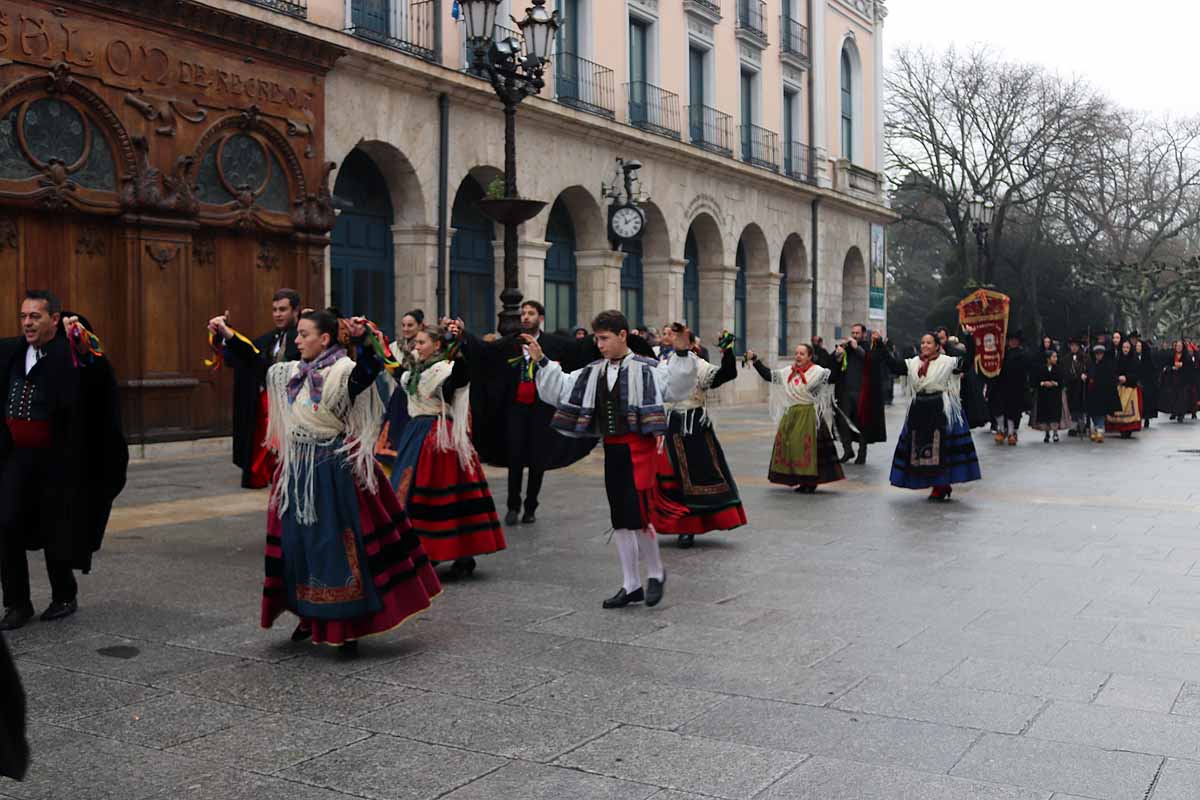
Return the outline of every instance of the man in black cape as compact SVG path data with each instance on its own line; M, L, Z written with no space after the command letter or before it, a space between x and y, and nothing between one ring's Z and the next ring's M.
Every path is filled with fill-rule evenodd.
M224 360L234 369L233 434L233 463L242 470L242 487L255 489L269 486L274 466L264 446L267 410L265 388L266 373L271 365L278 362L299 360L300 356L295 344L297 323L301 309L300 293L283 287L274 293L272 300L273 329L252 340L241 339L228 325L227 315L216 317L208 323L210 331L223 350Z
M78 587L73 571L90 572L92 556L100 547L113 502L124 486L129 452L122 434L116 381L107 357L87 351L87 337L67 337L78 326L91 331L86 319L63 313L59 300L48 291L28 291L21 307L22 336L0 340L0 368L6 379L6 424L0 430L0 581L5 609L0 630L19 629L33 618L27 550L43 550L53 600L42 616L43 621L60 619L76 612Z
M1090 356L1084 351L1087 336L1075 336L1070 338L1067 351L1064 355L1061 364L1066 386L1068 408L1074 425L1067 433L1071 436L1082 436L1088 427L1088 415L1085 401L1087 394L1085 378L1091 364Z
M888 367L887 349L879 332L868 333L863 323L855 323L851 329L851 336L843 348L842 378L836 389L836 399L839 409L858 429L857 438L842 417L838 414L839 437L844 444L843 463L855 458L855 464L865 464L868 444L887 441L884 411L884 383L893 379ZM856 458L851 442L858 438L858 452Z
M1086 377L1087 384L1086 407L1092 426L1091 440L1098 443L1103 443L1107 415L1117 412L1121 409L1115 360L1108 354L1106 345L1098 342L1093 348L1093 360Z
M1000 373L990 384L988 390L988 402L997 426L995 441L998 445L1006 442L1013 447L1018 441L1021 418L1029 406L1029 393L1028 382L1029 358L1023 346L1023 334L1018 330L1008 332L1006 347Z
M464 341L466 357L474 363L475 374L483 379L472 382L471 393L474 444L481 459L486 464L509 469L506 526L535 523L544 472L567 466L586 456L595 445L596 439L572 439L553 431L550 426L556 407L543 402L537 393L533 366L529 361L527 351L516 336L507 336L489 344L468 335ZM587 363L588 354L596 350L590 338L580 340L548 334L542 331L545 320L544 307L538 301L528 300L521 305L522 331L534 337L549 358L563 364L564 369L572 370ZM528 483L523 487L523 476L528 472ZM522 488L524 489L524 511L522 516Z
M24 777L29 761L29 748L26 739L26 706L25 697L18 673L1 634L0 637L0 775L20 780Z

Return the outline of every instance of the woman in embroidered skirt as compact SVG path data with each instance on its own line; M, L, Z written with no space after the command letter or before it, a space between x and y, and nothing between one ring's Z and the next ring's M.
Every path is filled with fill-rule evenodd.
M279 459L268 517L262 625L268 629L283 611L291 611L302 620L291 637L297 641L311 637L314 643L353 646L361 638L390 630L421 610L440 592L440 582L371 452L383 419L383 407L373 382L383 365L363 348L356 364L337 342L339 320L328 312L307 312L301 316L296 341L302 361L273 364L266 377L270 406L267 442ZM361 340L366 322L360 318L350 322L351 332Z
M695 352L699 347L694 343L686 358L697 360L697 387L685 401L665 404L668 416L668 428L658 453L657 464L659 488L667 498L687 508L688 513L657 532L661 534L678 534L680 548L693 546L695 535L717 530L729 530L745 525L747 520L737 487L705 408L707 392L737 377L736 359L733 354L733 335L725 334L718 343L723 357L719 367L703 359ZM665 363L680 357L675 349L677 337L692 336L680 322L666 327L660 341L662 350L670 354Z
M890 358L889 366L895 374L907 374L912 400L896 448L889 480L893 486L911 489L931 488L930 501L949 501L953 484L980 480L981 474L978 459L961 400L961 379L964 366L974 360L973 336L967 336L967 353L960 358L943 354L935 336L929 332L921 337L919 356L902 361Z
M1044 352L1042 364L1031 367L1030 378L1034 402L1030 420L1030 427L1045 433L1043 442L1060 441L1059 431L1068 429L1072 426L1071 417L1064 389L1065 382L1063 372L1060 368L1058 352L1052 349Z
M813 359L813 347L805 342L797 347L793 365L772 371L761 363L753 352L746 353L760 376L771 384L770 409L777 431L771 456L768 478L770 482L794 487L796 492L813 494L818 485L845 479L835 446L836 427L834 423L835 408L833 383L841 379L842 347L835 349L834 370L817 365Z
M469 375L466 361L456 358L458 331L453 325L445 338L440 330L426 327L414 336L415 364L403 373L397 391L405 397L410 418L397 445L391 481L429 557L436 562L453 561L451 574L458 579L472 574L476 566L475 557L504 550L506 545L494 504L478 455L471 443L469 427Z
M1105 432L1118 432L1121 439L1131 439L1134 432L1142 430L1142 391L1139 385L1140 364L1129 339L1125 339L1121 343L1115 359L1117 391L1120 402L1120 407L1106 416Z

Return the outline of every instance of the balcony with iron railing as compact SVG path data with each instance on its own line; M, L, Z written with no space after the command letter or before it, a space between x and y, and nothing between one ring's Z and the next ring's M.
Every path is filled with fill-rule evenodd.
M716 25L722 20L722 14L720 0L683 0L683 5L684 11L697 17L711 25Z
M410 0L395 23L395 31L389 23L388 15L371 13L352 6L352 26L346 31L359 38L428 60L433 60L436 55L434 30L437 0Z
M562 104L611 119L615 117L615 82L613 70L571 53L558 53L553 58L557 99Z
M732 156L731 134L732 130L732 117L713 108L703 105L692 105L687 108L690 143L709 151L727 156Z
M736 31L738 38L758 47L765 47L768 42L766 30L766 0L736 0L737 6L737 12Z
M641 129L677 140L681 138L679 102L678 95L643 81L625 84L628 102L629 120L630 124Z
M815 149L801 142L785 142L783 171L786 176L794 180L806 183L815 184Z
M806 68L810 62L808 30L806 26L785 15L781 16L780 35L781 58L792 63L796 66Z
M303 19L307 17L307 0L242 0L244 2L277 11L284 14Z
M739 128L742 160L755 166L775 171L779 169L778 137L776 133L756 125L743 125Z

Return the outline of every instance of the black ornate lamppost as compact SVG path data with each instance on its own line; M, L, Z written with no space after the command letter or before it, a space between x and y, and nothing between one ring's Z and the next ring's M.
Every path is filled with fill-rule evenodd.
M968 201L966 214L968 219L972 220L972 227L976 241L977 268L976 272L977 278L982 285L991 284L990 263L990 230L995 211L995 204L993 200L984 198L977 194Z
M525 42L512 37L495 38L496 19L501 0L462 0L461 5L465 20L467 45L473 53L472 71L488 78L504 109L505 133L504 197L487 197L479 203L480 212L504 227L504 288L500 295L502 309L498 316L498 330L505 335L520 330L520 305L523 296L518 286L518 227L538 214L547 203L520 197L516 177L516 110L522 100L541 91L545 84L543 77L555 35L562 22L559 12L545 9L546 0L532 0L522 20L515 20Z

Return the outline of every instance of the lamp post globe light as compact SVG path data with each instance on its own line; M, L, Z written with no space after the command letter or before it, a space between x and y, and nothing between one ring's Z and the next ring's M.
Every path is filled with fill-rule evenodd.
M515 118L518 105L527 96L538 94L544 86L544 74L556 33L563 21L559 12L546 9L546 0L532 0L523 18L515 21L524 41L511 37L495 39L496 19L501 0L462 0L461 5L465 21L467 43L472 52L472 71L487 78L503 106L505 121L504 197L488 197L478 203L481 213L504 227L504 288L500 295L502 309L498 316L498 330L505 335L520 330L520 304L523 297L518 285L518 226L537 215L547 203L521 197L517 187Z
M990 267L990 246L989 235L995 211L995 202L977 194L967 201L966 217L972 221L972 227L976 241L977 267L976 272L981 284L987 285L991 283Z

